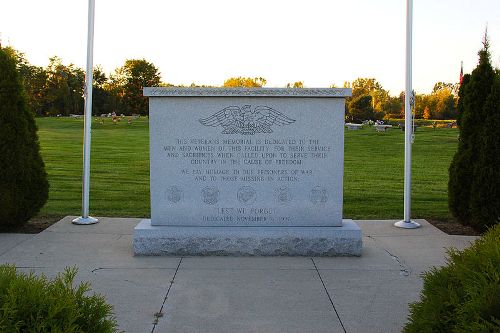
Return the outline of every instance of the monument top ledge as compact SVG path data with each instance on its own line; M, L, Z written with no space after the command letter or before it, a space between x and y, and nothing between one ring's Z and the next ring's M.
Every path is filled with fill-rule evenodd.
M143 96L154 97L301 97L324 98L339 98L350 97L352 94L352 89L348 88L185 88L163 87L144 87L143 92Z

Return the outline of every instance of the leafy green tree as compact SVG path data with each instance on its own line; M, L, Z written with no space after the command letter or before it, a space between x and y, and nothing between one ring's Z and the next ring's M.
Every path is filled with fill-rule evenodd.
M11 47L7 47L3 50L16 60L16 66L21 77L25 91L27 95L27 102L30 109L33 112L37 115L44 115L45 86L47 78L47 73L43 67L35 66L31 65L26 58L25 54Z
M375 78L357 78L351 83L347 82L343 85L352 88L353 92L353 99L363 95L371 95L372 92L377 91L383 90L381 83L377 82Z
M430 110L428 106L426 106L423 112L422 118L426 120L432 119L431 111Z
M33 115L28 108L24 90L16 68L16 61L0 47L0 178L0 225L7 226L12 226L24 223L37 213L47 200L49 186L44 164L41 158L36 126Z
M389 94L375 78L358 78L352 82L345 82L343 87L348 87L352 88L352 97L346 100L348 103L358 98L359 97L367 95L371 96L372 108L374 112L372 118L381 119L384 117L384 109L387 109L386 104L390 102L390 98Z
M132 114L127 111L123 105L123 101L124 89L122 85L111 75L107 82L102 86L105 91L107 95L107 108L102 108L98 107L93 113L96 115L99 115L103 113L109 113L116 112L117 114L121 113L129 115ZM94 86L99 85L98 83L94 82Z
M100 66L98 66L93 69L93 94L92 113L97 116L106 113L112 113L116 108L113 107L114 101L113 95L113 90L109 89L109 84L108 79L106 75Z
M454 90L456 86L455 84L443 82L438 82L434 85L432 93L435 93L439 91L444 90L454 91Z
M84 95L85 77L85 73L82 69L77 67L73 64L66 67L67 75L67 81L70 104L69 111L64 113L65 115L70 113L73 114L83 114L84 108Z
M457 107L458 99L457 95L459 86L457 84L442 82L437 82L430 94L415 94L415 106L414 108L415 118L434 119L456 119L458 114Z
M440 96L442 97L438 100L437 107L437 112L440 116L436 119L456 119L457 113L455 104L455 99L453 95L449 94L450 95Z
M143 96L143 87L159 86L161 81L160 77L160 73L157 67L144 59L130 59L125 61L124 65L116 70L114 75L111 76L112 86L121 100L118 104L121 108L120 113L131 114L136 114L147 115L149 111L148 108L148 99Z
M463 81L460 93L461 101L459 106L460 112L460 137L458 150L453 159L449 169L449 182L448 186L449 206L452 213L461 223L468 224L478 229L482 229L486 226L498 223L498 205L491 210L488 206L498 202L498 190L491 189L498 181L500 166L497 159L491 158L488 154L498 155L498 128L490 129L491 124L498 123L499 101L497 88L495 82L498 78L490 63L489 44L486 33L483 42L483 47L479 52L479 64L473 71L469 79ZM496 193L497 198L490 197ZM486 197L478 197L483 194Z
M45 85L48 76L46 71L43 67L35 66L29 66L24 73L22 71L24 86L27 94L28 102L30 109L38 116L43 116L45 109L45 102L46 94Z
M59 57L55 56L49 59L49 64L47 68L47 77L45 89L45 104L46 114L51 115L57 115L82 114L84 102L83 96L84 88L85 74L83 70L72 64L66 66L62 64L62 61Z
M234 77L228 79L224 82L223 87L245 87L250 88L263 87L267 83L266 79L265 79L261 77L252 78L242 77Z
M304 88L304 86L303 81L297 81L293 83L287 83L286 88Z
M349 102L348 108L349 112L347 117L349 121L359 123L365 120L371 120L375 119L374 111L372 105L372 97L369 95L363 95L357 97Z
M388 119L389 118L398 118L401 116L401 112L403 108L403 101L399 98L401 97L394 97L390 96L384 104L383 103L382 109L384 116L385 114L384 118Z
M427 110L427 115L430 115L430 110L428 104L426 103L427 95L421 94L416 94L415 97L415 101L414 112L415 118L419 119L424 118L425 110Z
M457 115L455 92L456 85L451 83L439 82L436 83L430 96L428 96L429 104L431 105L426 105L433 108L431 112L434 116L433 119L455 119Z

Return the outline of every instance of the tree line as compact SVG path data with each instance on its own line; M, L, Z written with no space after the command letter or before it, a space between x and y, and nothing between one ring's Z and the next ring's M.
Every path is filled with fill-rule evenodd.
M30 110L37 116L46 116L82 114L84 109L84 101L85 71L73 64L64 65L61 58L55 56L49 59L48 67L41 67L30 64L23 53L11 47L3 48L16 59L18 71L24 84ZM93 69L93 115L113 113L129 115L133 114L148 115L147 98L142 96L142 88L146 86L156 86L173 87L173 84L162 82L159 69L152 63L144 59L130 59L108 76L99 65ZM351 82L345 82L343 87L353 88L352 96L346 100L346 120L359 123L364 120L377 120L404 117L404 91L397 96L391 96L375 78L359 78ZM432 119L457 119L458 84L438 82L430 94L415 94L415 118ZM265 78L232 77L223 82L223 87L264 87L267 83ZM303 88L304 84L301 80L285 85L289 88ZM189 87L201 87L193 82Z
M352 97L347 99L346 108L346 117L348 121L357 122L365 120L377 120L397 118L404 118L404 107L405 93L401 92L398 96L391 96L375 78L359 78L351 82L345 82L343 87L352 88ZM459 83L454 83L439 82L434 85L431 94L415 94L415 104L414 111L416 119L456 119L458 112L458 95Z

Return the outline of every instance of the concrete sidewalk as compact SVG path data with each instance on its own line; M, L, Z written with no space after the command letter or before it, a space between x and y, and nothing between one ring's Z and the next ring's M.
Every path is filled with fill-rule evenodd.
M476 237L446 235L423 220L418 221L424 227L414 230L404 230L393 227L393 221L356 221L363 230L363 257L308 258L297 257L134 257L132 253L132 231L140 219L130 218L100 218L98 225L76 226L71 224L72 217L66 217L40 234L34 235L0 234L0 263L12 263L24 270L32 270L52 277L66 267L76 265L79 269L78 279L90 281L94 290L105 295L114 308L121 329L128 333L163 332L353 332L399 332L406 321L409 303L418 299L422 284L420 274L432 266L445 264L445 248L452 247L463 249Z

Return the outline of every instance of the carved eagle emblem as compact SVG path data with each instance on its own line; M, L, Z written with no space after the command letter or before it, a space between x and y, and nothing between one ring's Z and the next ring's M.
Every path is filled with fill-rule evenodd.
M211 126L213 127L222 126L223 128L222 134L236 134L253 135L257 133L273 133L271 126L275 124L279 126L292 124L296 121L288 117L276 110L267 106L258 106L252 109L250 105L244 105L243 107L233 106L226 107L209 117L204 119L199 119L200 123L206 126Z

